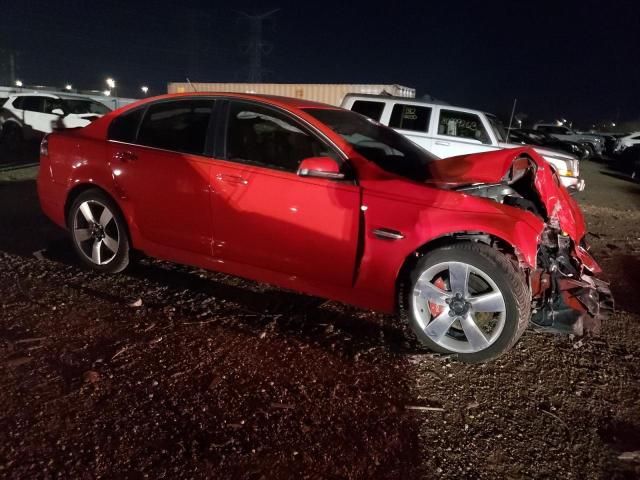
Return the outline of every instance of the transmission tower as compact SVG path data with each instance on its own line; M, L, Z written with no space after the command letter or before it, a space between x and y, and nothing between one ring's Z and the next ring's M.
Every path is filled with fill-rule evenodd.
M262 61L263 55L268 55L273 50L273 44L263 40L263 25L266 20L281 9L274 9L261 14L255 14L251 15L244 12L240 12L244 20L248 22L250 35L248 40L244 45L244 53L249 56L249 64L248 81L251 83L258 83L262 81L263 74L265 71L262 65Z

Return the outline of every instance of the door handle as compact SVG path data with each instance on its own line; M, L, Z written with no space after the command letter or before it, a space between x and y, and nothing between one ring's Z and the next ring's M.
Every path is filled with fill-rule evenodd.
M235 175L223 174L217 174L216 177L217 180L223 182L227 183L236 184L246 185L248 184L248 180L240 176Z
M137 157L133 152L129 151L119 151L115 153L114 153L113 157L114 159L122 162L126 162L133 161L137 159Z
M449 142L436 140L435 143L437 145L446 146L450 146L450 144Z

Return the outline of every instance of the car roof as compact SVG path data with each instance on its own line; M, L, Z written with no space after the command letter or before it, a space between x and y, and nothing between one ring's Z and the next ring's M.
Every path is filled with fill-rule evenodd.
M200 91L196 92L174 93L149 98L143 103L165 100L185 98L198 98L217 97L236 98L246 100L257 100L279 106L297 109L308 108L338 109L337 107L327 104L302 99L272 95L245 93L230 92L210 91ZM141 104L138 101L135 105Z
M83 96L62 94L46 92L22 92L20 93L13 93L10 95L14 97L35 96L53 98L57 99L74 100L92 100L91 98Z
M32 96L36 96L52 98L60 98L60 96L56 94L49 93L35 92L24 92L20 93L12 93L11 96L16 97Z
M411 104L430 106L439 106L446 109L450 109L460 111L464 111L478 114L483 114L487 116L496 117L496 115L492 113L477 109L434 101L427 101L414 98L380 94L370 94L348 93L345 98L377 99L381 101L390 101L401 102Z

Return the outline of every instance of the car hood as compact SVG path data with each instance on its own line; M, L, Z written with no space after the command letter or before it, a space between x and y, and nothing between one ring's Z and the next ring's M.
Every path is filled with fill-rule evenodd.
M428 165L430 177L427 183L440 188L451 189L465 185L486 184L495 184L502 183L515 159L522 156L527 156L535 166L535 174L534 185L539 197L539 201L545 206L547 221L550 225L559 228L571 236L575 243L579 243L586 231L583 215L577 203L560 183L549 165L535 147L521 147L490 152L452 157L433 162Z
M93 121L97 119L102 117L102 115L94 113L71 113L66 116L71 117L77 119L84 119L88 121Z
M541 155L546 156L552 157L556 159L571 160L577 159L576 157L571 155L564 152L553 149L535 146L532 146L532 148ZM503 143L498 144L503 148L523 148L523 145L519 144Z

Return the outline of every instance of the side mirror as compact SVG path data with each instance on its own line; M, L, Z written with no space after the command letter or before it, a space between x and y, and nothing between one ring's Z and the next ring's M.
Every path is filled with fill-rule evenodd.
M344 179L345 177L344 173L340 172L339 166L333 158L329 157L312 157L301 160L297 173L299 176L332 179Z
M63 110L59 108L56 108L51 111L52 115L53 114L61 116L65 116L65 114Z

